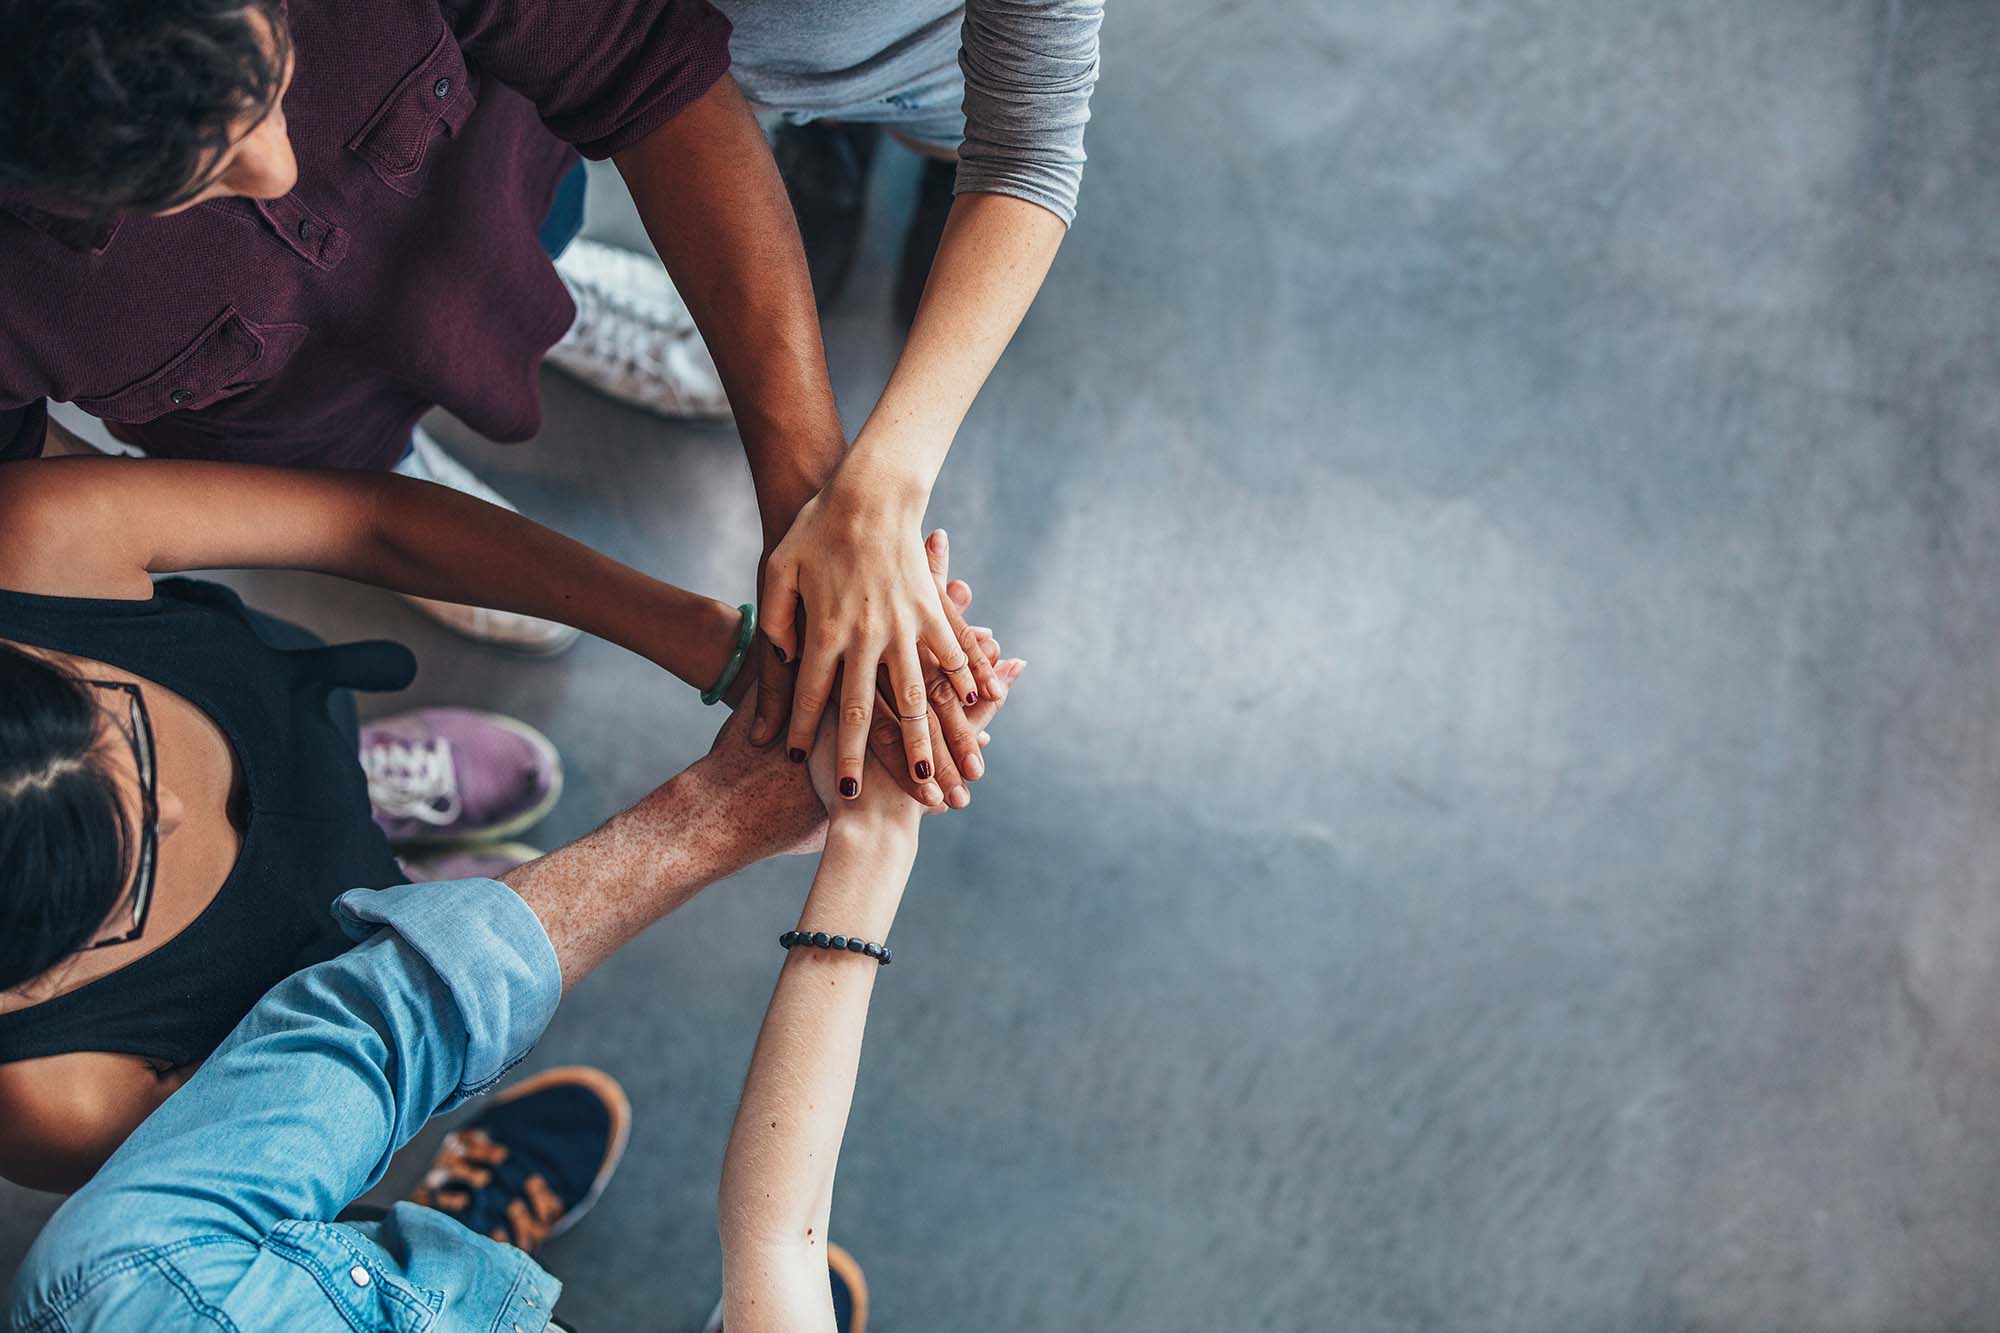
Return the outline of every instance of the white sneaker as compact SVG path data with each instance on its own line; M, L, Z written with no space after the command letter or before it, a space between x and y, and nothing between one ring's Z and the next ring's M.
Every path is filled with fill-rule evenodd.
M579 237L554 262L577 307L577 318L568 333L546 356L547 362L619 401L672 418L729 419L732 413L715 365L687 309L663 266L654 258Z
M554 655L570 647L580 636L575 628L555 622L517 613L477 607L403 594L404 601L429 618L468 639L533 655ZM412 431L412 451L392 469L398 474L443 485L516 513L519 509L449 455L420 426Z

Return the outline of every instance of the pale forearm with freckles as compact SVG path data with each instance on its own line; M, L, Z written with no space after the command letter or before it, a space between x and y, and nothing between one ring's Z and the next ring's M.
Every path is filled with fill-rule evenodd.
M919 494L928 494L963 419L1036 296L1065 234L1063 221L1043 207L1008 195L966 193L955 200L912 331L885 390L863 428L844 467L885 482L896 478Z
M797 947L786 956L759 1036L726 1153L719 1198L718 1223L724 1258L724 1324L733 1333L834 1328L827 1287L825 1244L835 1171L853 1093L870 998L881 966L865 955ZM874 828L857 821L835 822L798 927L885 941L914 859L917 837L909 823Z

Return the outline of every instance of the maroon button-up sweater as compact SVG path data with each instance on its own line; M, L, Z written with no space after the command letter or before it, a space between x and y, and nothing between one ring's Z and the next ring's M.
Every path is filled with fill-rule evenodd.
M381 469L394 463L420 415L440 405L488 438L524 440L540 428L537 364L575 314L537 232L575 153L601 159L635 143L706 91L728 69L728 22L701 0L290 0L296 68L285 106L300 172L296 189L279 201L217 200L165 219L130 214L94 228L17 203L0 207L0 458L38 455L46 432L46 400L73 401L153 455Z

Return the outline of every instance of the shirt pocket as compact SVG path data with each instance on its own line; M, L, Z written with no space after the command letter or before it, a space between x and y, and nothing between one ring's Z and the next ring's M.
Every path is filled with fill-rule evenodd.
M248 392L278 373L306 339L307 325L288 323L258 323L243 317L232 304L182 351L147 377L109 395L75 398L76 405L105 421L133 424L151 421L169 412L199 410Z
M440 35L426 57L406 75L347 146L369 163L381 181L397 192L413 198L421 192L435 161L442 141L457 136L478 102L473 78L453 32L442 24Z

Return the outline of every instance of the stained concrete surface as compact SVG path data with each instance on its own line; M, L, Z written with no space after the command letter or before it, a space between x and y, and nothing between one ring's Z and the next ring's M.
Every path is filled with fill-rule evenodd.
M989 622L1031 663L969 814L932 821L871 1026L833 1227L869 1266L879 1330L1863 1330L2000 1328L2000 660L2000 380L1993 368L2000 289L2000 7L1960 0L1408 0L1398 3L1114 4L1082 217L1039 304L969 420L934 500ZM748 872L653 930L566 1002L535 1061L603 1064L639 1107L630 1158L596 1214L547 1253L586 1329L695 1328L717 1289L711 1198L736 1087L808 868L797 861ZM440 432L527 510L662 575L734 598L748 591L756 543L748 483L729 433L663 427L550 375L543 437L512 449ZM251 577L257 600L332 633L403 635L425 662L409 699L499 706L544 726L569 756L570 788L538 839L571 837L697 755L717 718L639 660L594 641L556 662L513 661L458 644L378 594L308 577ZM826 327L843 406L858 425L895 352L886 303L914 166L885 157L863 270ZM19 1254L46 1205L6 1193L0 1257ZM594 229L638 239L609 178L596 180Z

